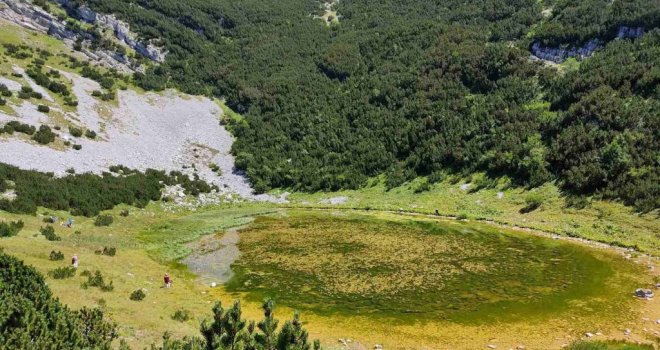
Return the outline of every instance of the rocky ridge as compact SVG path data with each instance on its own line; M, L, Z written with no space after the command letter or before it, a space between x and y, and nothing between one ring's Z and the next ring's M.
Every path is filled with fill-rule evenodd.
M44 33L63 41L70 47L74 47L77 42L89 42L94 39L90 33L67 26L67 21L59 18L37 6L15 0L0 0L0 14L0 18L7 20L28 29ZM136 39L137 35L130 31L130 27L125 23L117 19L114 15L98 14L85 6L75 7L67 0L58 0L59 4L66 9L68 13L76 14L76 18L87 23L97 25L101 28L112 31L119 45L132 49L138 54L151 60L159 63L164 61L166 53L152 43L144 43ZM91 49L87 46L81 45L80 51L92 60L124 72L140 71L142 68L139 63L124 53L105 49Z
M538 40L533 42L530 49L534 57L540 59L557 63L561 63L570 58L583 59L592 55L606 43L603 40L598 38L593 38L580 46L570 46L560 47L545 46ZM616 37L618 39L624 39L629 38L633 39L641 37L644 33L644 28L640 27L619 26Z

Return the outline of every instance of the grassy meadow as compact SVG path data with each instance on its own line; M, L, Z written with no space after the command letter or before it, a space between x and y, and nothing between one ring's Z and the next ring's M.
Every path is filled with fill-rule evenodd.
M640 251L660 256L660 211L640 214L632 208L613 201L591 200L582 209L567 205L567 199L555 184L549 183L537 188L530 189L512 186L509 180L504 178L493 181L487 179L481 174L476 174L469 178L463 178L456 176L448 176L445 180L435 184L428 184L425 178L419 178L397 188L386 190L382 178L373 178L367 187L362 189L327 193L320 192L312 194L294 193L289 196L291 207L314 208L334 208L398 211L410 213L434 214L436 209L443 216L457 217L505 225L534 229L563 236L578 237L619 246L633 247ZM539 207L531 212L520 211L532 200L540 202ZM343 203L329 204L332 198L343 198Z
M228 304L236 297L225 295L210 295L208 286L197 285L194 277L176 262L176 258L188 254L185 244L203 235L244 224L247 216L273 211L267 208L254 208L249 205L217 210L212 216L207 213L175 213L163 211L159 204L153 204L144 209L131 208L120 206L106 213L114 216L114 223L108 227L98 227L94 225L94 218L74 217L74 228L67 228L61 225L69 216L66 212L59 212L43 209L36 216L10 214L0 211L0 221L24 220L26 226L17 236L0 239L0 248L34 266L44 275L58 267L69 266L72 257L75 253L81 261L76 276L64 279L57 279L47 276L47 281L55 296L74 309L84 306L101 307L109 318L119 325L119 333L134 349L141 349L160 339L164 331L169 331L178 336L196 334L201 320L209 315L212 304L219 297ZM106 283L112 282L114 289L108 293L97 288L82 289L80 285L88 279L80 274L86 270L94 273L97 269L101 272ZM43 221L51 215L58 216L61 220L53 226L61 241L47 241L38 230L48 224ZM183 323L170 319L176 310L186 310L192 313L192 319ZM146 299L140 302L130 300L129 296L135 289L146 289ZM174 287L169 289L162 288L163 273L168 273L173 277ZM50 261L49 256L52 250L64 253L64 261ZM117 249L115 257L96 254L105 247ZM119 214L126 208L130 211L126 218Z
M241 203L194 211L167 211L157 202L143 209L120 206L108 212L115 218L111 227L95 227L93 218L74 217L74 228L53 225L61 241L48 241L38 232L50 214L65 220L68 214L41 209L36 216L0 213L2 221L22 219L26 225L18 236L0 239L0 247L37 268L44 275L58 267L67 266L73 253L81 257L77 275L63 279L46 278L56 296L70 307L99 306L119 325L119 335L137 350L159 340L165 330L176 336L197 334L200 320L210 316L212 302L219 299L226 305L240 298L247 318L259 320L261 297L274 296L278 306L276 313L282 322L299 309L312 338L320 338L327 349L342 348L337 339L351 339L368 348L380 343L389 348L474 348L474 344L496 344L500 347L557 348L583 336L584 332L603 332L603 338L621 338L621 327L634 329L628 340L648 341L659 307L657 301L641 302L631 297L631 290L652 281L644 266L624 260L620 254L479 223L419 217L384 212L291 210L265 204ZM191 252L188 243L208 234L221 234L225 229L241 227L240 256L234 265L235 278L226 285L213 288L199 280L177 261ZM114 289L106 293L98 288L80 288L87 279L81 272L100 270L106 283L112 282ZM181 323L170 318L178 310L190 311L192 318ZM128 298L135 289L146 289L146 299L134 302ZM162 288L162 275L167 272L174 278L173 288ZM97 255L105 246L117 248L116 256ZM64 261L50 261L50 251L62 251ZM119 215L126 208L129 216Z

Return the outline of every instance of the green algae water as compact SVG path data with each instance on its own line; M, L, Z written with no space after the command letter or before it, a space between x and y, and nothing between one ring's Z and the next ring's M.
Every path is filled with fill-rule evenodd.
M440 320L471 324L489 322L543 319L570 310L573 315L622 314L629 309L630 294L642 274L640 268L629 263L616 254L577 244L479 224L409 219L386 219L368 215L333 215L326 213L293 211L284 217L261 217L240 233L240 258L232 267L236 275L226 284L229 291L247 293L249 299L259 300L267 296L274 297L277 302L302 311L320 314L360 314L393 318L398 322Z

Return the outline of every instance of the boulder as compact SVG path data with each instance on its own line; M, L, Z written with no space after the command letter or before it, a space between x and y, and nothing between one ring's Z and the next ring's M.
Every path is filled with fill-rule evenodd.
M639 298L643 298L647 299L655 297L654 296L653 290L647 289L638 288L637 290L636 288L634 295Z

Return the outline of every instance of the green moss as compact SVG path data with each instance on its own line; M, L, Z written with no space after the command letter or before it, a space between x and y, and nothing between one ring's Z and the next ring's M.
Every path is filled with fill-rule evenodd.
M401 322L441 319L468 324L535 319L540 320L568 311L577 315L625 313L629 298L620 290L633 290L635 282L631 276L638 267L621 262L619 257L567 242L466 223L444 223L412 220L394 221L359 215L337 216L315 213L291 212L284 218L262 217L241 232L241 258L232 266L237 275L227 284L230 291L245 292L256 301L266 296L274 296L278 302L294 308L322 314L366 314L391 318ZM574 306L579 299L581 307Z

